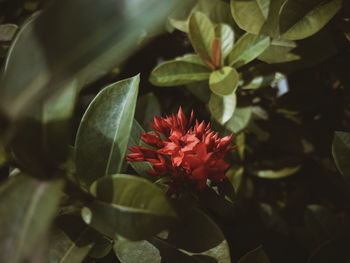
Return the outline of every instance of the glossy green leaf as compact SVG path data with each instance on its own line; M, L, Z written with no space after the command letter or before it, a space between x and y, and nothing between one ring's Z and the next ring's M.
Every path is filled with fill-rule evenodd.
M209 86L212 92L213 92L217 95L222 95L220 96L228 95L234 93L238 85L239 80L239 76L237 72L234 68L230 67L224 67L215 71L210 74L209 82Z
M175 58L175 60L180 61L185 61L191 63L200 65L205 66L207 66L203 61L198 55L193 53L188 53L190 54L186 54L182 56Z
M200 12L193 12L189 19L189 37L193 47L196 52L200 57L204 58L209 61L211 60L211 49L212 43L215 37L215 30L214 26L208 17L204 14Z
M289 167L278 170L261 170L256 173L257 176L262 178L271 179L279 179L287 177L299 171L301 167L300 165L293 167Z
M224 96L220 96L213 93L212 92L209 102L209 109L212 116L215 120L221 124L225 124L233 115L236 107L236 102L237 98L235 93L228 95Z
M82 262L96 242L99 240L100 236L97 232L83 222L79 215L67 214L58 217L56 221L56 226L52 229L50 238L49 247L49 251L48 262L53 263L69 263Z
M223 60L229 55L233 48L234 42L234 32L232 28L229 25L225 24L217 24L215 28L216 38L217 36L220 40L221 49L222 59Z
M161 64L154 69L153 70L150 77L150 81L153 85L158 86L177 86L187 84L204 80L209 79L210 70L207 66L201 65L197 63L189 62L185 59L183 60L179 58L179 59L168 61Z
M281 37L287 39L296 40L305 38L310 36L314 34L324 27L334 15L338 12L342 5L342 0L319 1L306 1L301 4L297 1L293 0L287 0L282 9L280 15L280 25Z
M9 116L14 118L20 115L26 115L36 102L37 98L42 98L65 85L73 78L77 78L79 87L93 81L102 76L123 60L136 48L136 44L142 32L153 30L164 21L169 12L175 7L181 5L181 1L173 0L166 1L150 0L101 0L98 4L92 0L55 0L47 9L40 14L38 19L23 26L12 45L8 59L6 63L0 91L0 104L3 111Z
M91 103L85 113L80 124L76 137L75 148L77 175L82 185L87 187L98 178L119 172L124 161L124 157L128 143L133 121L140 77L138 75L131 78L119 81L106 87L101 91L97 95Z
M229 53L228 59L229 65L234 66L236 69L248 63L259 56L269 46L270 42L270 38L262 35L255 35L248 33L246 33L238 40L230 54Z
M270 45L263 53L259 55L258 59L265 62L270 64L273 63L281 63L288 62L300 59L300 55L295 54L291 52L291 51L297 47L296 43L294 41L281 39L275 39L271 41Z
M340 8L343 0L330 0L326 1L316 0L306 0L301 2L293 0L277 0L273 1L269 0L250 0L246 1L236 0L231 0L231 9L234 19L241 28L250 33L267 35L273 37L294 40L302 39L310 36L319 31L337 12Z
M350 133L346 132L336 131L334 134L332 149L333 157L337 166L338 169L344 177L347 182L350 183Z
M147 171L153 170L153 169L152 165L148 162L128 162L137 173L139 175L143 177L152 181L156 180L157 178L156 176L152 176L147 173ZM141 139L141 134L145 132L138 122L134 120L130 136L129 141L128 147L132 147L136 145L138 145L145 146L145 145Z
M16 263L21 261L24 257L28 256L37 245L41 242L44 235L48 230L57 208L61 194L62 183L59 181L42 181L23 175L17 175L5 182L0 188L0 223L1 227L0 232L0 262Z
M270 263L270 261L268 257L261 246L259 246L259 247L251 251L244 256L240 259L239 259L238 263Z
M234 133L237 133L243 130L248 124L251 118L252 114L252 109L254 109L250 106L246 107L237 107L233 115L230 119L226 124L225 127L229 130Z
M84 221L100 232L112 238L119 236L125 237L130 240L140 240L148 238L173 224L177 216L162 190L147 180L136 176L118 174L108 177L101 178L92 185L92 190L98 199L90 205L84 209L83 214Z

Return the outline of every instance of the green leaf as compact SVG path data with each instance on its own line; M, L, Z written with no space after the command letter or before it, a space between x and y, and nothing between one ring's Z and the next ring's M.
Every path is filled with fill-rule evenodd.
M9 139L6 143L14 157L20 165L23 171L36 176L47 176L52 174L52 170L63 162L66 161L69 149L69 144L72 134L72 116L74 112L75 102L77 95L77 89L76 82L74 81L68 85L57 91L44 101L35 104L36 109L30 112L31 115L17 123L18 127L14 126Z
M236 95L235 93L228 95L224 96L220 96L213 93L212 92L209 102L209 109L212 116L215 120L221 124L225 124L231 118L234 113L236 106Z
M229 55L233 48L234 42L234 32L230 26L226 24L217 24L215 28L216 38L217 36L220 40L221 48L222 60L223 60Z
M108 177L101 178L93 184L91 189L98 199L86 208L84 208L83 215L84 221L103 234L112 238L117 238L117 236L121 236L131 240L140 240L148 238L173 224L177 216L162 190L147 180L139 177L119 174Z
M203 262L172 246L166 242L161 239L156 237L151 237L148 242L147 240L132 242L127 240L123 240L117 241L114 247L114 250L119 260L123 263L152 263L156 262L177 263L179 262L184 263L201 263Z
M66 214L58 217L56 221L56 226L52 229L50 238L49 247L49 255L48 262L53 263L59 262L62 263L67 263L82 262L96 242L101 238L99 234L94 230L83 222L81 218L77 215L70 214Z
M258 35L259 34L265 34L269 33L268 35L274 34L276 24L278 24L278 20L271 24L273 25L268 25L267 20L273 20L278 15L278 11L283 2L287 0L278 0L273 1L269 0L249 0L245 1L237 0L231 0L231 11L234 19L238 26L244 30L250 33Z
M41 242L43 237L48 230L57 208L61 194L62 185L61 181L42 181L26 176L20 175L16 175L1 186L0 191L0 262L14 263L19 262L31 252Z
M146 241L136 242L131 242L124 240L117 242L114 248L119 259L124 263L140 262L145 263L159 261L172 263L183 262L194 263L207 262L230 263L230 254L228 245L222 232L216 224L206 215L197 208L192 207L189 211L185 212L180 223L176 227L172 228L170 232L162 233L157 237L152 237Z
M0 42L4 42L11 41L14 37L18 29L18 26L15 24L1 24L0 27Z
M137 173L139 175L143 177L152 181L154 181L158 178L156 176L152 176L147 173L147 171L153 170L153 169L152 165L148 162L128 162ZM138 122L134 120L130 136L129 141L128 147L134 147L132 146L138 145L145 146L145 145L141 139L141 134L145 132Z
M226 124L225 126L226 128L227 129L234 133L237 133L243 130L248 125L252 115L252 110L254 109L250 106L246 107L237 107L235 110L234 114Z
M294 41L282 39L274 39L270 44L270 45L263 53L259 55L258 59L265 62L270 64L273 63L281 63L288 62L300 59L300 55L294 54L289 51L291 51L297 47L296 43Z
M231 0L231 9L234 19L241 28L250 33L267 35L276 38L295 40L306 38L318 32L338 11L341 8L342 0L330 0L326 1L316 0L306 0L301 2L293 0L277 0L273 1L269 0L250 0L246 1L236 0Z
M209 82L209 86L212 92L213 92L217 95L222 95L220 96L228 95L234 93L237 88L239 79L239 76L237 72L234 68L230 67L224 67L220 69L215 71L210 74Z
M193 12L189 19L189 37L193 47L196 52L200 57L205 59L211 62L211 49L212 43L215 37L215 30L214 26L208 17L204 14L200 12Z
M332 147L333 158L334 158L336 165L341 174L343 175L345 180L350 184L350 133L346 132L336 131L334 134L333 142Z
M211 95L211 92L209 88L209 84L207 80L206 80L204 81L203 81L186 85L186 88L195 96L201 101L204 103L208 103Z
M239 259L238 263L270 263L270 261L266 254L261 246L259 246L259 247L251 251L241 258Z
M196 63L186 61L186 60L179 59L168 61L163 63L158 66L151 72L150 81L153 85L158 86L177 86L191 83L209 79L210 73L210 69L203 65Z
M160 116L161 114L161 107L160 103L158 99L154 94L154 93L150 92L140 97L137 102L135 114L135 117L144 129L148 130L150 129L149 122L152 122L154 116Z
M98 178L112 174L120 171L123 163L126 150L133 121L140 78L138 74L137 76L131 78L119 81L106 87L101 91L97 95L91 103L85 113L80 124L76 137L75 148L77 175L82 184L87 187Z
M287 39L296 40L305 38L311 36L317 32L326 25L329 21L340 9L342 5L342 0L320 1L319 0L307 1L300 3L294 0L287 0L282 9L280 15L280 25L281 37Z
M180 1L174 0L164 1L152 0L130 1L110 0L100 0L97 5L95 0L55 0L39 16L36 20L28 23L23 26L13 43L6 64L0 90L0 104L3 111L9 116L13 118L27 114L39 99L66 85L72 78L77 78L79 88L86 83L90 83L108 72L117 64L124 60L136 47L139 38L142 32L154 30L158 25L162 24L171 10L175 7L181 5Z
M262 35L255 35L248 33L246 33L238 40L230 54L229 53L228 59L229 65L238 68L248 63L259 56L269 46L270 42L270 38Z
M279 170L261 170L256 173L257 176L262 178L271 179L279 179L287 177L299 171L301 167L300 165L296 165L298 166L284 168Z

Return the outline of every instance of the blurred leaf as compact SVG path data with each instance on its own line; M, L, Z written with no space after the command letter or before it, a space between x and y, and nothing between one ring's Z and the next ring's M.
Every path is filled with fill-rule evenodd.
M101 177L109 175L120 171L124 161L124 157L129 140L129 137L132 127L140 77L137 75L134 77L119 81L106 87L98 93L87 109L82 119L77 133L75 145L76 153L75 151L77 175L81 183L87 188L92 182Z
M26 176L18 175L11 178L4 184L0 188L0 223L1 227L0 234L0 262L14 263L19 262L30 253L41 241L44 235L49 228L51 221L55 215L61 194L62 183L59 181L42 181Z
M111 238L117 238L117 236L121 236L131 240L140 240L148 238L173 224L176 218L176 214L170 204L162 190L147 180L139 177L119 174L108 177L101 178L93 184L91 189L98 199L86 208L84 208L83 215L84 221L100 232Z
M180 6L180 1L174 0L165 1L151 0L102 0L97 3L93 0L55 0L36 20L28 23L23 26L12 45L6 64L0 92L0 104L3 111L9 116L15 118L30 111L38 98L50 95L53 91L62 87L73 77L78 80L78 86L82 87L85 83L89 83L104 75L114 66L122 61L135 49L137 41L142 32L152 30L163 22L170 11L176 6Z
M158 178L156 176L152 176L147 173L147 171L153 170L153 169L152 165L148 162L128 162L137 173L139 175L143 177L152 181L154 181ZM141 139L141 134L145 132L138 122L134 119L129 141L128 147L134 147L132 146L138 145L145 146L145 145Z
M302 4L296 1L291 0L287 0L282 9L280 15L280 22L279 24L281 33L283 38L294 40L302 39L310 36L314 34L324 27L334 15L338 12L342 5L342 0L321 1L319 0L306 1L302 3Z
M278 39L274 39L270 44L270 45L263 53L259 55L258 59L267 63L282 63L296 60L300 59L300 56L296 54L289 52L291 51L297 46L295 42L290 40Z
M256 172L256 174L258 177L270 179L279 179L287 177L299 171L301 167L299 164L298 166L285 168L278 170L260 170Z
M331 212L330 210L325 207L316 204L314 205L307 205L304 216L305 222L307 229L311 234L314 240L319 244L336 237L339 233L341 226L341 222L337 219L336 215Z
M350 133L338 131L337 130L334 134L332 149L333 156L338 169L343 176L347 183L350 183Z
M250 106L246 107L237 107L233 115L226 124L225 127L229 130L234 133L237 133L243 130L248 124L251 118L252 114L252 109L254 109Z
M261 246L259 246L259 247L251 251L241 258L239 259L238 263L270 263L270 261L266 254Z
M238 85L239 77L238 73L237 72L234 68L230 67L224 67L215 71L210 74L209 82L209 86L212 92L213 92L217 95L222 96L228 95L234 93Z
M36 109L31 112L31 116L22 120L10 130L11 134L7 145L22 170L38 177L48 177L52 176L52 171L63 162L66 161L69 149L69 144L72 134L72 116L74 111L77 92L76 82L74 81L53 94L47 100L35 104Z
M114 241L106 237L101 235L92 248L89 252L89 257L92 258L98 259L103 258L109 254L113 248Z
M212 43L215 37L215 30L214 26L208 17L204 14L200 12L193 12L189 19L189 37L193 47L196 52L200 57L204 58L209 61L211 60L211 49Z
M348 263L350 260L350 253L349 246L350 238L349 233L344 233L343 235L337 238L327 241L312 253L312 255L307 262L308 263L327 263L331 262Z
M222 60L223 60L229 55L233 48L234 42L234 32L230 26L226 24L217 24L215 28L216 38L217 36L220 40L221 48Z
M248 63L259 56L269 46L270 42L270 38L262 35L255 35L248 33L246 33L238 40L228 57L228 61L229 65L238 68Z
M171 263L201 263L203 262L172 246L166 242L161 239L156 237L151 237L148 242L147 240L132 242L127 240L123 240L117 241L114 247L115 252L119 260L123 263L158 263L162 262Z
M161 114L161 107L160 103L158 99L154 94L154 93L150 92L140 97L137 101L136 109L135 113L135 117L144 129L149 130L150 126L149 127L149 122L152 122L154 116L160 116Z
M178 59L165 62L159 65L155 68L153 70L150 77L150 81L153 85L158 86L177 86L191 83L204 80L209 79L210 71L209 67L192 62L188 62L188 57L184 59L178 58Z
M94 230L84 223L81 218L77 215L70 214L66 214L58 217L56 221L56 227L53 228L50 238L49 249L49 255L48 262L53 263L59 262L60 263L67 263L82 262L98 239L100 235Z
M270 85L274 84L283 79L286 78L285 75L277 71L276 70L276 69L269 65L263 64L255 66L254 66L245 71L241 74L242 84L240 85L240 89L256 89L266 87Z
M231 8L234 19L241 28L250 33L257 34L262 34L277 38L280 36L284 39L296 40L305 38L314 34L322 28L337 12L341 6L342 0L320 1L322 0L306 0L301 2L293 0L278 0L273 1L269 0L251 0L247 1L235 0L231 0Z
M0 27L0 42L11 41L14 37L18 29L18 26L14 24L1 24Z
M235 93L229 94L231 95L221 96L217 95L213 93L212 92L209 102L209 109L212 116L215 120L221 124L225 124L231 118L234 113L236 106L236 102L237 98Z

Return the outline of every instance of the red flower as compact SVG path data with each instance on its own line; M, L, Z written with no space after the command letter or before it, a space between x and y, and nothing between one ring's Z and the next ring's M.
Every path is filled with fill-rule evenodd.
M226 153L236 147L228 147L233 135L227 136L220 139L218 133L213 132L210 128L210 123L206 124L203 120L200 124L196 119L194 127L190 127L194 117L193 110L189 121L180 107L177 115L173 114L164 118L154 116L154 122L149 124L153 128L153 133L145 133L141 134L142 141L155 148L153 149L137 146L128 148L132 153L127 155L127 162L139 161L141 162L146 161L152 164L153 169L147 173L157 176L169 175L171 179L168 183L170 187L169 192L177 195L186 188L193 187L199 190L203 189L206 185L208 180L215 182L221 182L226 179L225 172L228 168L229 164L223 160Z

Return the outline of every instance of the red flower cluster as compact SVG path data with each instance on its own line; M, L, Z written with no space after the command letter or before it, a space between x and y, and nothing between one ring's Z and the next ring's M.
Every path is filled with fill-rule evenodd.
M228 147L233 135L227 136L223 138L219 138L218 133L213 132L210 128L210 123L206 124L203 120L200 124L196 119L195 126L191 127L194 117L194 113L192 112L189 121L180 107L177 116L175 114L162 118L155 116L154 123L149 122L154 132L141 134L142 141L154 148L148 148L137 145L128 149L133 152L127 156L127 161L134 162L142 162L146 161L152 163L153 169L147 173L158 176L169 175L172 181L168 182L170 187L169 194L177 194L182 191L184 187L193 186L199 190L204 188L208 179L214 182L220 182L226 179L225 172L228 168L229 164L223 160L226 153L236 147Z

